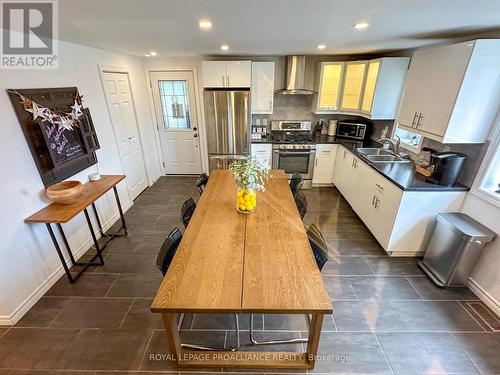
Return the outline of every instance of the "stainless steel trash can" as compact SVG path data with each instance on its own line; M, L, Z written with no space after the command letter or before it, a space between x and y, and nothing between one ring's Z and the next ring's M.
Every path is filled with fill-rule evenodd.
M430 240L427 247L423 260L418 262L419 266L436 285L440 287L462 287L466 285L468 279L484 245L494 239L496 234L485 226L479 223L467 215L462 213L443 213L438 215L437 222Z

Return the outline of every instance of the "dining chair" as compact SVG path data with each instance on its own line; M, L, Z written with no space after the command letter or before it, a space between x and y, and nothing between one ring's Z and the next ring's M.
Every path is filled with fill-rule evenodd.
M205 189L206 184L208 183L209 177L206 173L202 173L198 178L196 182L195 181L195 186L196 186L200 195L202 194L204 189Z
M321 271L324 265L328 259L328 252L326 243L322 234L318 227L314 223L308 228L307 233L308 239L319 270ZM309 341L305 338L274 340L270 340L260 341L256 340L253 334L253 323L254 317L251 313L250 320L250 328L249 332L250 340L253 344L258 345L270 345L274 344L297 343L304 343ZM310 322L311 324L310 316L306 314L307 321L310 326Z
M319 269L321 271L324 265L328 260L328 249L326 243L322 234L318 227L314 224L311 224L307 230L307 234L312 251Z
M162 245L158 254L156 263L158 268L164 277L173 259L177 249L182 239L182 234L179 229L175 228L170 232L167 238Z
M304 217L307 212L308 207L308 203L305 194L300 190L299 190L295 193L294 197L295 203L299 212L301 219L304 219Z
M193 199L194 198L188 197L184 202L181 208L180 215L181 221L186 229L194 213L196 208L196 204Z
M296 192L301 189L303 182L303 180L301 174L298 172L294 172L292 175L290 182L290 188L292 192L292 195L295 196Z
M165 276L172 261L179 245L182 239L182 234L178 228L174 228L170 233L162 245L158 254L156 264L163 276ZM220 347L214 347L192 344L181 343L181 347L182 347L200 350L211 351L227 350L226 348ZM233 348L229 348L230 351L238 351L240 348L240 339L239 335L240 331L239 326L239 315L234 313L236 340L236 346ZM184 313L181 313L177 328L180 332L184 318Z

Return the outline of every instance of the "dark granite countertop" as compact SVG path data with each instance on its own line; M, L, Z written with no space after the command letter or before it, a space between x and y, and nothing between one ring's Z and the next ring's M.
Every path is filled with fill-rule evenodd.
M316 138L317 144L341 144L375 170L383 176L388 179L400 188L405 191L468 191L469 188L460 184L450 187L438 185L426 182L425 177L415 172L415 163L389 163L373 162L369 160L361 154L356 152L356 148L363 147L372 147L377 148L383 146L374 140L368 139L363 142L359 142L336 138L335 136L322 135Z
M363 155L357 152L355 149L362 146L353 142L341 140L337 140L336 144L341 144L352 152L356 156L383 176L405 191L430 191L434 192L441 191L445 192L454 191L467 191L470 189L463 185L459 184L449 187L430 183L425 181L425 177L416 172L414 163L393 163L373 162L369 160ZM362 147L381 147L381 146L377 141L369 140L363 143Z
M369 139L362 142L340 139L334 136L322 135L315 139L317 144L339 144L345 147L354 154L375 170L400 188L405 191L468 191L469 187L459 184L450 187L438 185L426 182L425 177L415 172L415 163L390 163L372 162L356 151L356 148L365 147L381 147L381 144L373 140ZM252 143L272 143L271 138L264 138L260 140L252 140Z

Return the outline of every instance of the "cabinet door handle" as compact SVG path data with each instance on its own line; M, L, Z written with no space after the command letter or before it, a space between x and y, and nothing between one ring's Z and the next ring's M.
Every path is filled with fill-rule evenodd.
M222 80L222 85L224 88L225 84L225 76L223 75L221 76Z
M412 123L412 127L416 126L415 125L415 123L417 116L417 112L415 112Z
M384 189L382 185L381 187L381 185L377 183L376 185L379 189L383 191Z
M375 208L378 208L379 207L379 203L380 201L376 196L375 204Z
M345 159L346 158L347 150L343 150L343 158Z
M317 165L318 159L315 159L315 167L317 167Z
M227 82L227 87L231 86L230 85L229 75L226 76Z
M272 100L269 100L269 110L273 109L272 108Z
M374 194L372 201L372 206L374 206L376 197Z
M423 116L421 112L418 117L418 122L417 120L416 128L417 128L421 125L421 121L423 118Z

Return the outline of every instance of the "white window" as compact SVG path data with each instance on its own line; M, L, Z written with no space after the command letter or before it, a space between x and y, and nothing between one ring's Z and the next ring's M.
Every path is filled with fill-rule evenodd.
M500 206L500 126L493 140L491 143L483 161L481 168L473 188L473 192L493 204Z
M423 138L421 135L396 127L394 134L400 137L401 147L405 148L415 153L419 153L422 144Z

